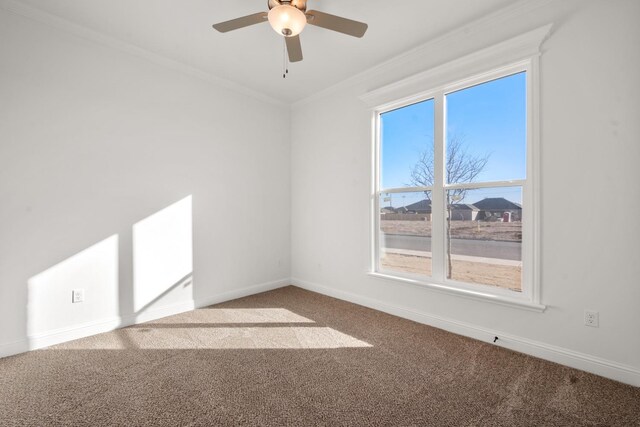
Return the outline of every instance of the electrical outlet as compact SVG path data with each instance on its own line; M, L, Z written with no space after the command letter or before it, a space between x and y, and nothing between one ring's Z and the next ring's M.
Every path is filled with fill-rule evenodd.
M72 291L72 303L79 303L84 302L84 289L76 289Z
M597 311L585 310L585 313L584 322L586 326L595 327L599 327L599 314Z

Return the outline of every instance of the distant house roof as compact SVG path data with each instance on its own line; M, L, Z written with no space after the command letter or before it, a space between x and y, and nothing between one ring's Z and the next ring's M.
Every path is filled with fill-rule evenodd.
M409 211L431 211L431 201L426 199L406 206L404 207Z
M491 211L496 210L520 210L522 209L521 205L510 201L504 198L486 198L478 202L471 204L467 204L459 203L450 205L452 210L471 210L475 211L482 210ZM422 211L431 212L431 200L426 199L415 203L408 205L403 208L396 208L395 211L402 211L405 207L406 210L415 212Z
M470 210L477 211L480 209L479 208L472 204L452 204L451 207L452 210Z
M520 210L523 208L520 204L512 202L504 198L486 198L478 202L475 202L474 205L481 210L485 210L489 211L496 210Z

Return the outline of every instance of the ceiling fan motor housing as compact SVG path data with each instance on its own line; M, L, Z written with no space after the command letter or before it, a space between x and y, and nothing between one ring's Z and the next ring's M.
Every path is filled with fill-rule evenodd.
M307 8L306 4L308 0L268 0L268 6L269 10L273 9L274 7L282 5L289 5L295 7L303 12L306 12Z

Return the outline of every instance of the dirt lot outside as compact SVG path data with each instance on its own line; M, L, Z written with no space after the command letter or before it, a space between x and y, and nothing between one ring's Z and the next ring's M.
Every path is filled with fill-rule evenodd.
M521 292L521 267L519 266L490 264L465 260L454 260L452 262L452 279L461 282L489 285L511 290ZM432 271L431 268L431 257L390 253L384 253L380 261L383 268L388 271L408 273L430 276Z
M495 286L521 292L521 265L511 265L480 258L475 262L472 257L454 257L452 261L452 279L457 281ZM452 221L452 237L461 239L522 242L522 222L505 223L501 222ZM427 252L409 254L398 251L389 250L381 255L381 265L385 270L431 276L431 254ZM432 221L425 221L380 220L381 231L386 234L420 236L431 237Z

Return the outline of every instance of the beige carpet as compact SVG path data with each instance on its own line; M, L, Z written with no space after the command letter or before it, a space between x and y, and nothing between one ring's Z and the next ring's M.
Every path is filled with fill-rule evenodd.
M26 354L0 360L0 426L179 426L252 425L268 426L359 425L472 426L640 426L640 389L516 353L365 308L292 287L281 289Z

